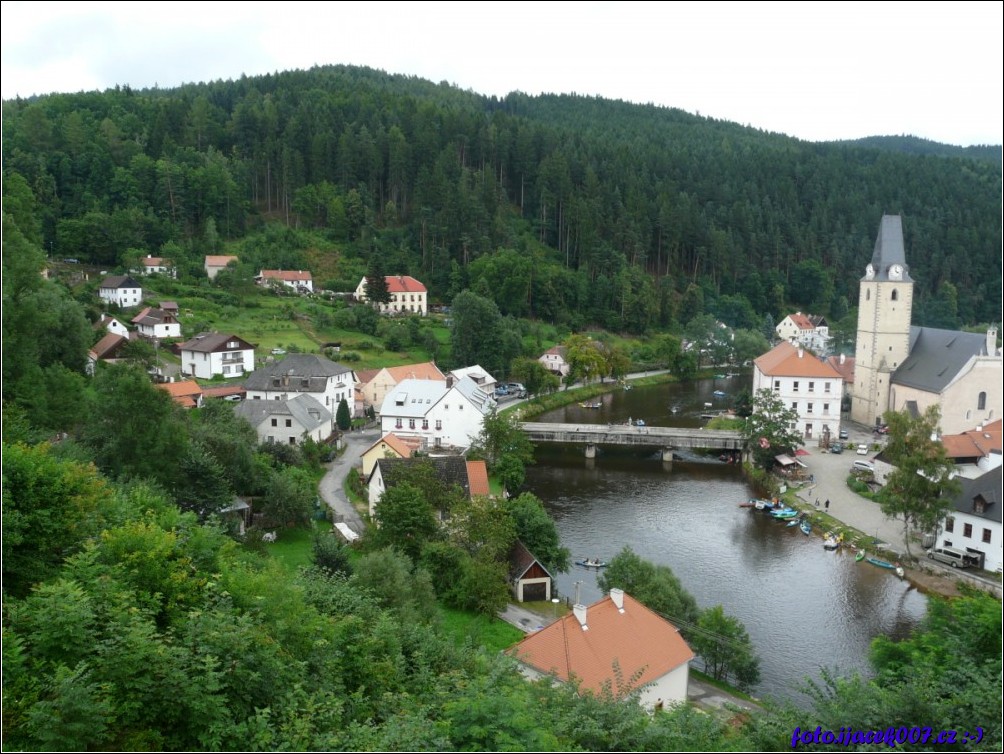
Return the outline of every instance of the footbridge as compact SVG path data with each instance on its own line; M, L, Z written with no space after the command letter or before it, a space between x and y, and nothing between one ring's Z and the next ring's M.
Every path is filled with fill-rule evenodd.
M661 448L663 461L671 461L673 451L679 449L701 449L727 451L745 451L745 441L741 432L736 430L712 430L700 428L614 425L606 425L523 422L522 427L531 441L537 443L545 442L584 445L586 458L594 458L598 445L622 445Z

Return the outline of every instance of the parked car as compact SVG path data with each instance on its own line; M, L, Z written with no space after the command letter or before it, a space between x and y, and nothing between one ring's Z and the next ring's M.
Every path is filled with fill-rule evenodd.
M966 558L965 552L950 547L932 548L927 553L927 558L945 563L954 568L966 568L970 565Z
M884 425L877 426L874 430L875 434L883 435L888 434L889 429L888 425L882 424Z
M841 440L845 440L849 439L849 432L847 429L841 428L839 432L839 437Z
M861 455L867 455L869 451L869 445L864 443L857 445L856 454Z
M863 472L874 473L874 465L868 461L857 460L852 464L851 471L854 472Z
M831 443L829 451L834 454L841 454L843 451L843 445L840 441Z

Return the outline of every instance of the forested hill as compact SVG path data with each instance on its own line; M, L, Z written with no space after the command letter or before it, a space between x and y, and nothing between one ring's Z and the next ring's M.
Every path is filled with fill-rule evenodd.
M1002 162L1002 149L1000 145L977 145L966 147L944 144L911 136L873 136L855 140L836 143L900 152L908 154L941 156L946 157L963 157L990 162L1000 166Z
M170 256L196 275L204 253L238 252L242 259L272 267L305 265L303 232L336 262L334 279L320 282L342 286L376 261L387 272L411 273L429 284L434 298L446 301L466 286L495 299L504 313L639 332L676 325L706 311L740 328L797 307L840 319L856 301L858 284L883 213L902 213L915 292L915 320L946 327L1001 319L1001 162L907 153L861 144L815 144L666 108L570 95L485 97L441 84L359 68L327 67L171 89L57 95L3 103L4 200L38 208L37 242L54 258L71 257L113 268L145 252ZM296 230L282 244L255 242L264 221L279 221Z

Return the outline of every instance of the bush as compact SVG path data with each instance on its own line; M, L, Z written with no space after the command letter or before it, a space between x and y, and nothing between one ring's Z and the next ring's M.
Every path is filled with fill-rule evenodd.
M352 568L347 545L343 544L333 532L324 532L316 531L314 535L312 554L314 564L332 574L339 573L351 576Z

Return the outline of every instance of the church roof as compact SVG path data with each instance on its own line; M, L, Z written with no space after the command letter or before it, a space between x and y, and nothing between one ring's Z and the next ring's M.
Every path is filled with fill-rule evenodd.
M909 356L896 370L892 378L892 383L931 392L939 393L953 380L972 357L986 354L986 333L972 333L913 326L910 329L910 341Z
M897 282L912 282L909 273L909 268L905 260L905 251L902 227L902 218L898 215L884 215L882 218L871 261L875 273L873 280L878 281L890 281L889 274L890 265L897 264L902 266L904 270L902 276Z

